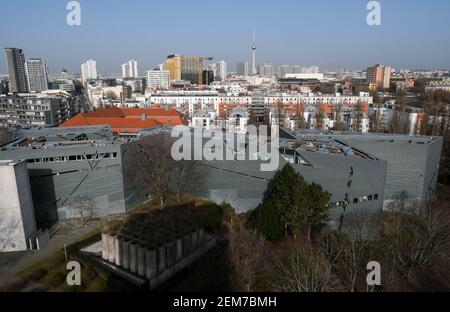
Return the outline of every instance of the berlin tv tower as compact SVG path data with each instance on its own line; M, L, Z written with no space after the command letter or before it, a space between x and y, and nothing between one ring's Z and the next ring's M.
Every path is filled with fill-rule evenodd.
M252 52L253 56L252 71L252 82L253 86L256 85L256 77L257 73L256 66L256 41L255 28L253 28L253 39Z

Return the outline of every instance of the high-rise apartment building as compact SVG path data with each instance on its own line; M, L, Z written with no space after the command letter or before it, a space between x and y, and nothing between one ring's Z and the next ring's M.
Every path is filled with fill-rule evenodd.
M378 64L373 67L369 67L367 70L367 84L368 82L370 88L375 89L388 89L390 86L391 74L392 68L390 67L386 67Z
M98 78L97 74L96 61L92 60L90 60L85 63L81 65L82 80L85 81L92 79L96 79Z
M217 71L218 69L217 75L222 81L226 79L227 75L227 65L226 61L223 61L223 60L217 63Z
M123 78L138 78L139 76L137 64L137 61L133 60L131 60L121 66L122 68L122 74Z
M273 73L274 73L273 69L273 65L270 63L266 63L262 66L259 66L258 69L258 73L263 77L272 77Z
M147 71L147 79L148 87L154 89L169 89L170 87L170 75L169 71L164 70L154 69L155 70Z
M238 62L236 68L237 74L241 76L248 76L249 74L249 65L247 61L241 61L243 62Z
M26 61L26 69L28 85L28 90L31 92L40 92L48 90L48 68L46 62L43 60L38 58L34 58Z
M22 49L12 48L5 48L6 61L8 69L9 79L10 82L9 87L9 91L13 93L24 93L28 92L28 85L26 73L25 62L25 57Z

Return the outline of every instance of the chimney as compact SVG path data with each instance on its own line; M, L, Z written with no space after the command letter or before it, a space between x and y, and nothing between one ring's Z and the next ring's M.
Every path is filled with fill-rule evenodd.
M142 121L146 121L147 119L147 115L145 114L141 114L141 119Z

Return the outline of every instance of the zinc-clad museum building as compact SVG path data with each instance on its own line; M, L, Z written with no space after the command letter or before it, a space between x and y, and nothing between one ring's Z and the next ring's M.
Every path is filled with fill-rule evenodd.
M435 191L443 140L439 137L418 137L369 134L324 133L305 131L291 132L280 130L280 167L289 162L309 182L320 184L330 195L330 224L336 226L344 214L361 211L378 213L389 207L389 203L400 198L418 201L430 199ZM1 147L0 160L26 160L37 222L44 225L72 217L67 208L69 199L78 194L90 196L95 205L91 215L97 217L128 212L146 199L138 191L125 169L133 165L127 152L135 144L145 144L145 140L152 140L152 135L136 140L126 140L114 137L111 128L106 126L19 130L11 143ZM262 201L265 191L276 172L264 172L260 170L260 161L232 161L200 161L197 167L202 181L194 189L194 194L220 203L227 202L239 212L245 212L256 208ZM145 134L170 133L168 129L152 130Z

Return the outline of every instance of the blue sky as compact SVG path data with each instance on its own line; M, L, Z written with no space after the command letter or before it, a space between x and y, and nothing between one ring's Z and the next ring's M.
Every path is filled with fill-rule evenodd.
M103 73L120 72L120 65L131 58L138 61L140 71L147 70L160 63L170 54L215 56L215 60L225 59L233 70L237 61L251 59L252 28L256 27L258 64L270 61L275 65L288 64L317 65L325 69L351 68L358 69L377 63L388 64L398 68L450 69L450 0L381 0L382 26L369 27L366 22L368 0L103 0L81 0L82 26L66 26L67 0L16 0L1 2L0 48L12 46L24 49L26 58L41 57L47 60L51 72L59 72L63 67L72 72L79 72L81 63L89 59L96 59L98 70ZM0 59L0 73L6 73L4 55Z

